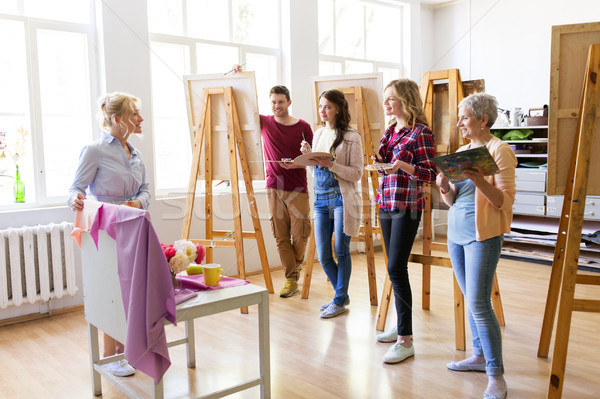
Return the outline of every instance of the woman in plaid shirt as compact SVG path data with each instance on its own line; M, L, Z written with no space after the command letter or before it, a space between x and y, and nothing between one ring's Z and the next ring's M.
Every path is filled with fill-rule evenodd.
M380 210L380 218L382 234L388 259L387 269L394 292L397 324L392 330L378 335L377 340L381 342L395 342L383 357L384 363L398 363L415 354L412 342L412 295L408 273L408 260L420 221L424 203L422 188L423 182L435 182L436 168L432 159L435 155L434 136L428 126L418 86L415 82L409 79L399 79L391 82L386 86L384 93L384 112L391 120L380 142L379 155L374 161L391 164L388 168L383 170L383 178L376 197Z

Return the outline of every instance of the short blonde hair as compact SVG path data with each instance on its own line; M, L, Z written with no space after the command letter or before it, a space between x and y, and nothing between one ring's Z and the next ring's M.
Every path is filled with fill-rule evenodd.
M428 124L419 90L417 83L410 79L406 78L402 78L391 81L387 84L384 90L391 88L394 96L400 100L403 110L403 121L405 126L410 126L416 123ZM390 125L395 124L397 119L393 116L390 120Z
M98 103L99 110L97 115L100 128L108 133L113 125L112 116L115 115L122 119L129 117L136 112L136 106L138 110L141 108L141 100L133 95L121 92L113 92L99 98Z

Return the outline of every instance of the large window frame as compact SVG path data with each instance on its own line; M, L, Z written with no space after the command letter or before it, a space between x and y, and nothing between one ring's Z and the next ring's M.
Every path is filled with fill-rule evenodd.
M26 122L24 126L29 132L29 143L27 152L22 160L26 167L21 167L21 180L25 180L26 197L27 201L23 203L0 204L0 211L31 209L64 204L68 196L68 186L64 188L64 195L48 195L46 161L46 153L48 145L43 142L48 136L44 134L43 127L42 83L41 76L38 36L38 32L45 31L63 33L71 33L84 35L87 53L87 70L89 94L89 105L85 106L92 118L87 118L90 124L84 128L92 135L85 141L90 141L99 134L95 126L96 100L99 94L99 77L98 73L97 42L96 21L94 1L89 0L89 23L76 23L36 18L24 15L25 6L23 0L17 1L15 14L6 14L0 13L0 20L7 21L13 21L23 24L25 44L26 69L28 98L29 102L25 114L19 113L2 112L3 116L12 117L22 117ZM12 190L12 179L10 184L3 185L2 190ZM73 177L77 158L73 158ZM35 192L35 195L28 194L28 190Z
M188 0L181 0L180 15L173 18L180 18L183 22L181 28L182 34L178 35L152 32L152 27L149 27L149 37L151 45L158 44L167 44L187 47L188 53L187 58L189 62L189 74L198 74L198 55L197 46L207 45L233 49L237 52L237 60L219 71L213 71L217 73L226 73L236 63L243 65L245 70L252 70L251 66L247 64L247 60L254 55L272 57L275 61L275 76L271 76L271 81L267 83L257 75L257 94L260 113L270 113L269 101L265 87L280 83L283 75L282 68L282 38L281 23L282 9L281 0L276 0L277 8L276 13L279 17L274 20L273 27L279 33L276 42L278 47L266 47L233 41L233 33L231 12L232 0L227 1L229 9L229 41L210 40L200 37L192 37L188 32L187 12ZM157 198L179 197L186 194L192 155L191 151L192 145L190 138L190 129L188 121L185 132L178 132L186 135L188 146L182 150L180 156L186 158L187 167L173 172L178 174L179 183L170 187L165 186L165 177L161 178L166 172L161 170L161 162L158 147L155 143L155 169L156 173L155 192ZM173 132L161 132L157 122L161 111L155 108L153 118L155 134L157 138L162 134L173 134ZM183 101L185 92L182 76L177 76L182 83L180 93ZM197 185L197 193L204 190L204 185ZM165 65L168 60L161 60Z
M344 75L352 73L377 72L383 72L385 82L406 75L406 60L403 59L404 49L407 44L403 29L400 28L408 11L408 4L397 1L367 0L328 0L331 7L325 14L330 18L331 28L331 38L330 51L326 52L322 51L321 34L319 36L319 69L320 75ZM398 61L388 61L368 57L368 46L369 42L368 37L366 17L366 13L369 6L378 7L390 7L398 10L400 14L398 22L399 28L396 33L399 37L399 46L397 50L400 57ZM347 56L340 54L337 45L338 42L337 37L338 31L337 27L336 2L349 2L363 6L362 37L362 57Z

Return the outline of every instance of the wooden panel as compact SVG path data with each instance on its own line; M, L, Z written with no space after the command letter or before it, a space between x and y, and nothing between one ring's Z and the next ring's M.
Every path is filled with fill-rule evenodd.
M549 126L547 195L563 195L565 192L576 128L583 82L589 47L592 44L600 43L600 22L593 23L553 26L552 31L551 58ZM596 119L592 142L592 154L588 170L600 170L600 156L596 155L600 149L600 122ZM600 195L600 174L590 172L587 195ZM598 112L596 118L600 117Z
M202 89L207 88L217 88L211 91L210 112L210 121L212 145L212 177L216 180L230 180L226 106L222 88L230 85L233 89L241 128L252 179L261 180L265 179L265 175L260 130L260 125L255 78L254 72L250 71L231 75L216 74L204 75L190 75L184 76L188 117L190 127L191 141L193 146L195 132L204 123L200 119L202 109L205 105L202 100ZM200 166L199 178L203 178L205 174L205 164L201 161ZM242 178L242 169L238 158L238 174ZM200 159L204 159L204 149Z
M340 89L359 86L363 88L363 92L364 100L367 110L368 119L372 137L372 143L375 153L379 147L379 142L385 130L385 122L382 108L383 88L383 81L382 73L370 73L366 74L360 74L337 76L321 76L312 78L313 86L314 90L313 95L313 128L315 129L321 126L321 121L318 112L318 98L321 92L330 89ZM354 98L350 96L346 95L346 99L349 104L351 119L351 127L358 131L357 123L358 119L353 104Z
M459 134L456 126L449 126L449 95L448 93L449 87L448 83L440 83L434 84L433 97L433 121L429 121L435 136L436 146L436 156L447 155L448 149L451 134ZM475 93L485 91L485 81L482 79L462 82L465 96ZM459 137L459 142L462 140Z
M456 126L450 126L449 119L449 83L434 83L433 88L433 120L429 122L435 137L436 149L436 156L447 155L450 147L450 134L460 135ZM482 78L478 80L466 81L462 82L465 96L475 93L485 91L485 82ZM435 209L449 209L449 207L442 201L439 190L435 189L432 192L432 207ZM458 137L459 144L462 142L462 137Z

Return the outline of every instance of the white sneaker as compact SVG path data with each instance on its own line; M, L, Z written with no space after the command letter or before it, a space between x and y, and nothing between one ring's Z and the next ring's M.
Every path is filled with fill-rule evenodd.
M398 335L397 325L390 330L386 332L381 333L376 336L376 340L380 342L387 343L389 343L397 341Z
M390 347L385 355L384 354L383 361L384 363L388 363L390 364L402 362L404 360L409 357L414 356L414 345L412 345L408 348L404 347L401 343L396 343Z
M123 359L118 361L107 364L107 369L114 375L118 377L126 377L135 374L135 368L130 365L126 359Z
M322 311L329 307L333 302L334 304L333 298L332 300L320 306L320 310ZM348 306L350 304L350 300L348 296L344 304L344 306Z
M345 306L338 306L337 304L333 303L327 307L320 315L321 318L329 318L334 317L345 312L346 310Z

